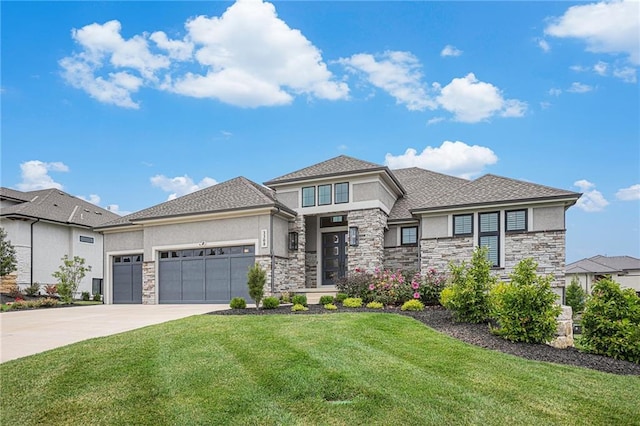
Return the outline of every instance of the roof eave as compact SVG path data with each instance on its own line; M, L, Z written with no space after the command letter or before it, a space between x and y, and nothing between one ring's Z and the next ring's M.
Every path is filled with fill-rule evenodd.
M440 206L410 209L411 214L418 214L449 211L456 210L466 210L472 208L476 208L492 206L525 205L523 204L539 204L551 202L559 202L564 201L565 210L575 204L582 194L577 194L577 196L573 195L569 196L565 195L551 197L537 198L528 198L512 200L482 202Z

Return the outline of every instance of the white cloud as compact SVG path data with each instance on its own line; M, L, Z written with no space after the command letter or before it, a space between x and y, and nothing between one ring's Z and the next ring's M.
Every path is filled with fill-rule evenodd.
M640 200L640 184L635 184L627 188L623 188L616 192L616 199L624 201L629 201Z
M580 65L573 65L569 67L572 71L577 72L585 72L591 70L589 69L591 68Z
M583 193L582 197L577 202L575 206L587 212L595 212L602 211L609 203L599 191L595 189L595 184L583 179L574 182L574 186L578 187Z
M608 63L607 63L603 61L598 61L593 67L593 71L597 74L601 76L605 76L607 75L608 67Z
M385 164L393 169L412 167L419 167L439 172L457 176L467 178L480 174L485 167L496 163L499 159L494 152L489 148L476 145L470 146L463 142L457 141L453 142L449 141L444 141L440 147L435 147L427 146L419 155L416 150L412 148L408 148L405 153L397 156L387 153L385 157Z
M637 83L637 71L635 68L624 66L625 67L615 68L613 72L613 76L618 78L622 80L627 83Z
M205 177L197 184L187 175L170 178L163 175L156 175L150 178L152 186L158 187L164 191L169 192L168 200L172 200L176 198L196 191L213 185L217 184L217 181L209 177Z
M291 28L277 16L275 8L271 3L253 0L238 0L219 17L198 16L185 22L186 34L183 39L170 40L164 32L143 33L126 39L121 36L121 23L114 20L102 24L94 23L71 32L81 51L59 60L63 77L72 86L83 90L98 101L128 108L138 108L139 104L130 97L143 86L176 93L191 97L216 99L222 102L242 107L272 106L289 104L299 95L331 100L346 99L350 90L346 83L336 81L322 59L320 51L298 30Z
M569 88L568 87L567 92L574 93L585 93L589 92L593 90L593 87L582 83L577 82L573 82Z
M640 39L638 35L640 31L640 3L634 0L622 1L604 2L573 6L568 9L563 16L552 19L544 31L546 35L563 38L575 38L583 40L587 46L587 50L596 53L621 54L628 55L629 60L634 64L640 64Z
M435 117L433 118L432 118L427 121L427 125L431 125L436 124L445 120L445 118L443 117Z
M453 113L456 121L473 123L485 120L495 115L506 117L521 117L526 113L527 103L514 99L505 99L499 89L490 83L479 81L472 72L463 78L455 78L446 86L441 89L436 101L445 109Z
M84 196L80 195L76 196L79 198L83 200L87 201L91 203L99 206L100 200L101 202L101 197L96 194L90 194L88 198Z
M463 51L458 49L455 47L451 45L446 45L442 50L440 54L443 57L456 57L462 55Z
M337 62L347 67L348 70L354 73L363 72L370 84L384 90L396 99L396 103L405 105L409 110L420 111L430 108L435 108L436 104L430 99L422 80L421 66L417 58L409 52L393 51L389 51L377 56L363 53L354 55L348 58L341 58Z
M549 44L546 40L542 39L538 39L537 42L538 45L545 53L550 51L551 49L550 45Z
M548 94L552 96L559 96L562 92L562 90L558 88L551 88L550 90L549 88Z
M129 211L120 210L120 206L117 204L111 204L107 206L106 209L113 213L117 214L121 216L125 216L130 214L133 212Z
M62 189L63 185L54 181L48 172L68 172L69 170L68 166L61 162L44 162L37 160L32 160L20 164L22 181L15 186L22 191L29 191L53 188Z

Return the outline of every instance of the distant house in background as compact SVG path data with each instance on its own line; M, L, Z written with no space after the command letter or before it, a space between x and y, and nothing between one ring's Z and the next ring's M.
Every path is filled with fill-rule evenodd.
M0 187L0 225L7 232L8 238L16 250L17 266L16 282L22 289L34 281L43 285L55 283L52 273L57 270L64 255L83 257L92 269L82 281L77 291L92 291L93 279L103 279L103 235L93 231L93 227L112 221L120 216L57 189L49 189L25 192Z
M574 262L566 266L566 285L570 284L573 278L577 278L580 284L585 291L590 294L596 281L607 275L611 275L612 279L620 284L622 288L631 288L640 293L640 259L629 256L612 256L610 257L598 255L593 257Z

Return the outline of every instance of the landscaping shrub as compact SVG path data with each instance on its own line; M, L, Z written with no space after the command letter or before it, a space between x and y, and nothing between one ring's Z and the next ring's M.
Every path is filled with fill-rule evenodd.
M278 307L280 302L278 298L276 297L266 297L263 301L263 308L266 309L274 309Z
M7 234L4 228L0 227L0 276L4 276L9 274L17 270L17 258L14 245L12 245L11 241L7 239Z
M582 288L578 281L577 277L574 276L571 281L570 285L566 289L565 297L567 305L572 307L573 315L583 312L586 300L586 292Z
M245 309L246 307L246 302L244 298L240 297L234 297L230 302L230 308L235 309Z
M402 311L420 311L424 310L424 305L420 300L414 299L415 300L410 300L404 303L401 308Z
M9 296L10 296L15 299L22 298L24 295L22 291L20 289L18 285L12 285L8 291Z
M81 294L81 300L84 301L89 301L90 299L90 293L86 291L83 291Z
M508 340L516 342L542 343L553 340L557 327L557 317L561 311L561 307L556 304L556 296L550 286L553 276L542 277L536 274L538 264L530 258L518 262L510 276L512 282L497 284L491 291L491 299L492 315L498 322L498 328L492 328L492 332Z
M338 309L336 305L332 303L327 303L329 304L324 304L324 309L329 310L336 310Z
M247 284L249 288L249 296L254 300L257 310L259 307L262 299L264 295L264 286L266 282L266 273L257 262L254 265L250 267L247 277Z
M58 305L58 303L57 299L51 298L48 297L48 298L41 299L39 302L42 307L54 307Z
M49 284L44 287L45 293L48 295L46 296L52 297L56 295L58 290L57 287L57 285L53 284Z
M99 302L103 299L102 298L101 294L97 293L93 295L93 301Z
M638 363L640 363L640 299L633 290L629 289L622 290L619 284L608 277L598 281L593 287L591 296L587 300L582 318L582 335L581 344L586 351Z
M283 303L291 303L291 293L287 291L285 291L281 293L280 298L280 302Z
M349 297L346 293L337 293L335 298L335 302L339 303L343 303L343 301Z
M323 305L323 306L327 304L332 304L334 301L334 297L329 295L325 295L320 297L319 304Z
M429 305L431 306L440 304L440 296L442 291L446 285L446 276L442 273L438 273L434 268L429 268L426 275L422 276L420 288L420 292L421 296L420 299L425 305Z
M440 301L445 308L452 310L456 321L462 322L479 323L485 321L489 316L489 290L496 280L491 274L492 263L487 259L487 247L478 247L474 250L470 265L464 262L460 265L450 264L451 286L442 290Z
M306 295L301 294L297 294L292 297L292 302L294 305L298 304L303 306L307 306L307 299Z
M349 308L359 308L361 307L363 302L361 298L348 298L343 301L343 306Z
M39 295L40 285L38 282L34 282L27 286L24 290L24 294L31 297L35 297L35 296Z
M309 308L308 308L301 304L295 304L292 306L292 310L293 312L304 311L308 311Z
M372 309L383 309L384 305L380 302L372 301L374 302L369 302L366 306L367 308Z
M78 286L86 274L86 272L91 272L91 266L85 266L85 259L78 256L70 258L66 255L61 259L63 263L59 266L59 270L54 272L52 276L58 280L57 290L63 303L73 303L73 296L77 291Z
M340 278L336 283L336 287L341 293L345 293L349 297L358 297L366 301L370 296L370 292L369 287L372 283L375 276L358 268L356 268L354 273L349 273L347 277Z

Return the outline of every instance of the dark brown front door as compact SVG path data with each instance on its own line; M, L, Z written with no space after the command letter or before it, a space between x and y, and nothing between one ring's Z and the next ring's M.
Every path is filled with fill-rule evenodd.
M335 285L338 279L346 276L347 266L347 232L342 231L340 232L331 232L322 234L322 285Z

